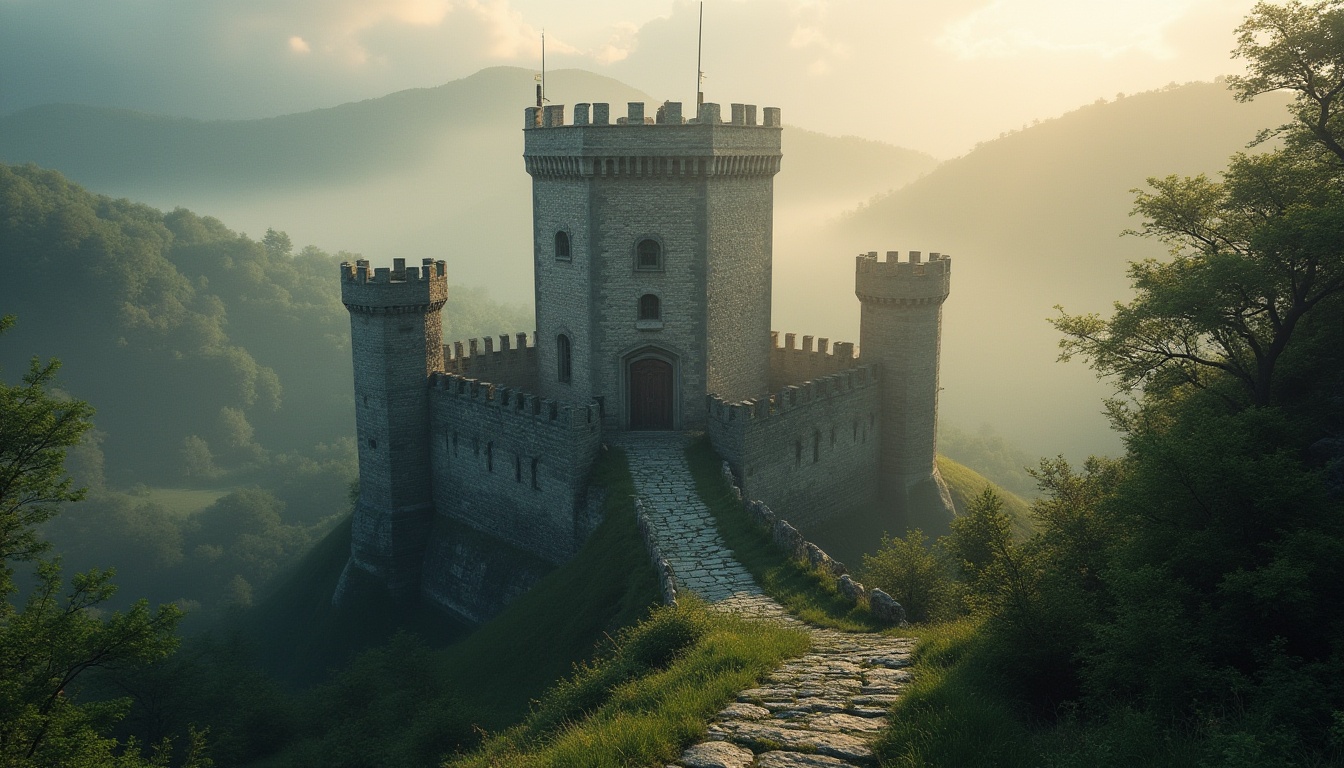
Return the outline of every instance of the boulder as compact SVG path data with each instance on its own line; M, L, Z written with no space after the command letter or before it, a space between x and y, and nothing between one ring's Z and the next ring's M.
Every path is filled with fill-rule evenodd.
M842 597L851 602L857 602L861 600L865 597L866 591L862 584L854 580L847 573L840 576L837 582L837 589Z
M906 623L906 615L903 606L889 595L880 589L874 588L869 591L869 601L871 613L879 621L891 625L902 625Z

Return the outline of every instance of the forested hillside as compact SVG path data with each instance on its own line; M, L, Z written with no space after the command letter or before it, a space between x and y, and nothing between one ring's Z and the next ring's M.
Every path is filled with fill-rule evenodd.
M340 302L336 263L352 254L331 255L312 247L295 249L285 233L271 231L259 242L231 230L218 220L179 209L166 214L145 205L93 195L54 172L31 166L0 166L0 254L7 278L0 282L0 308L18 320L0 344L0 368L20 372L34 354L62 359L61 387L96 407L95 430L71 454L71 469L93 496L59 520L53 532L72 565L117 565L130 592L158 599L247 602L254 588L309 545L345 511L354 462L348 315ZM445 318L449 338L529 329L530 311L492 303L479 290L455 290Z

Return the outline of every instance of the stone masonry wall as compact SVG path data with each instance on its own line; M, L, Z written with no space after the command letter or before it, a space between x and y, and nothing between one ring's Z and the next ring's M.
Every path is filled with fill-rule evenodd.
M451 374L433 376L430 391L430 453L433 469L433 497L438 515L466 525L557 565L573 555L597 524L586 500L589 471L600 447L601 432L596 405L574 406Z
M720 177L707 185L706 204L708 273L706 278L707 350L707 391L731 402L756 396L767 390L769 373L772 257L773 177L769 174Z
M567 177L533 177L534 269L538 358L537 392L548 398L587 403L593 386L594 347L591 312L592 276L594 267L595 235L591 229L592 216L589 183L583 179ZM558 380L557 337L563 333L571 339L571 380L566 383ZM570 260L558 260L555 251L555 233L565 231L570 239Z
M882 416L885 421L882 476L884 496L893 501L901 499L907 487L936 477L936 437L942 304L950 292L951 258L933 252L925 264L920 252L910 252L909 260L901 261L899 252L891 251L880 262L875 251L856 259L856 294L861 302L860 342L863 362L880 366L884 376Z
M459 341L444 347L444 371L465 377L489 381L497 385L536 391L538 375L538 351L534 341L529 345L528 333L520 332L512 336L500 334L497 349L494 338L471 339L466 342Z
M816 339L816 345L812 336L803 335L801 346L797 346L797 336L792 333L785 333L781 346L778 331L771 331L769 390L773 391L852 368L856 365L853 343L836 342L832 348L827 338Z
M733 404L708 396L708 434L717 452L732 467L745 494L760 499L787 518L801 524L813 524L862 505L876 501L880 430L879 403L881 389L876 370L865 365L783 389L767 398Z
M625 364L630 355L649 348L668 358L675 358L674 374L678 379L680 401L674 405L674 424L683 428L703 420L705 311L704 218L704 180L700 178L621 176L593 181L593 201L596 285L593 303L595 360L592 375L594 396L604 398L606 415L617 425L625 416L626 387ZM647 237L662 244L663 269L636 270L636 244ZM638 323L638 298L648 292L659 296L662 318L656 326L649 329Z

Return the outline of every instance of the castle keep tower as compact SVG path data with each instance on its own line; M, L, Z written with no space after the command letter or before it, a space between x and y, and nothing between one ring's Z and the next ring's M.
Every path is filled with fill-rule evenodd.
M370 269L368 260L341 264L343 302L350 312L355 394L360 490L353 523L351 560L342 581L371 575L397 598L409 598L418 593L425 542L435 513L432 498L428 375L444 368L440 312L448 295L445 262L423 259L423 266L407 268L404 259L395 259L393 268Z
M932 252L927 263L923 263L919 252L911 251L907 262L899 261L900 252L888 251L886 261L879 261L875 251L856 258L856 293L861 303L860 352L864 363L880 363L883 381L879 407L882 421L879 473L880 492L883 498L905 509L940 504L951 518L952 506L950 495L935 465L942 304L950 292L951 258Z
M754 396L766 390L769 373L773 196L773 176L780 170L780 110L766 107L758 124L755 105L733 104L729 122L721 121L718 104L703 104L695 119L683 120L680 103L668 102L647 118L642 103L629 103L626 116L612 121L608 104L576 104L572 124L565 124L565 106L527 109L524 128L526 169L532 177L539 395L559 400L600 403L606 428L682 429L705 423L705 394L712 392L731 400Z

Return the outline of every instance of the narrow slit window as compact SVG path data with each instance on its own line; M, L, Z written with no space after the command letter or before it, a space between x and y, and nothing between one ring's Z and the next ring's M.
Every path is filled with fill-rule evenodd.
M572 356L571 343L569 337L564 334L557 335L557 378L560 383L569 383L572 378Z
M521 456L515 455L515 482L522 483L522 465Z
M493 442L488 442L486 448L486 456L487 472L493 472Z
M571 261L571 254L570 239L568 233L564 231L556 231L554 239L554 258L558 261Z
M538 474L538 466L539 460L535 457L531 459L531 487L534 489L539 489Z

